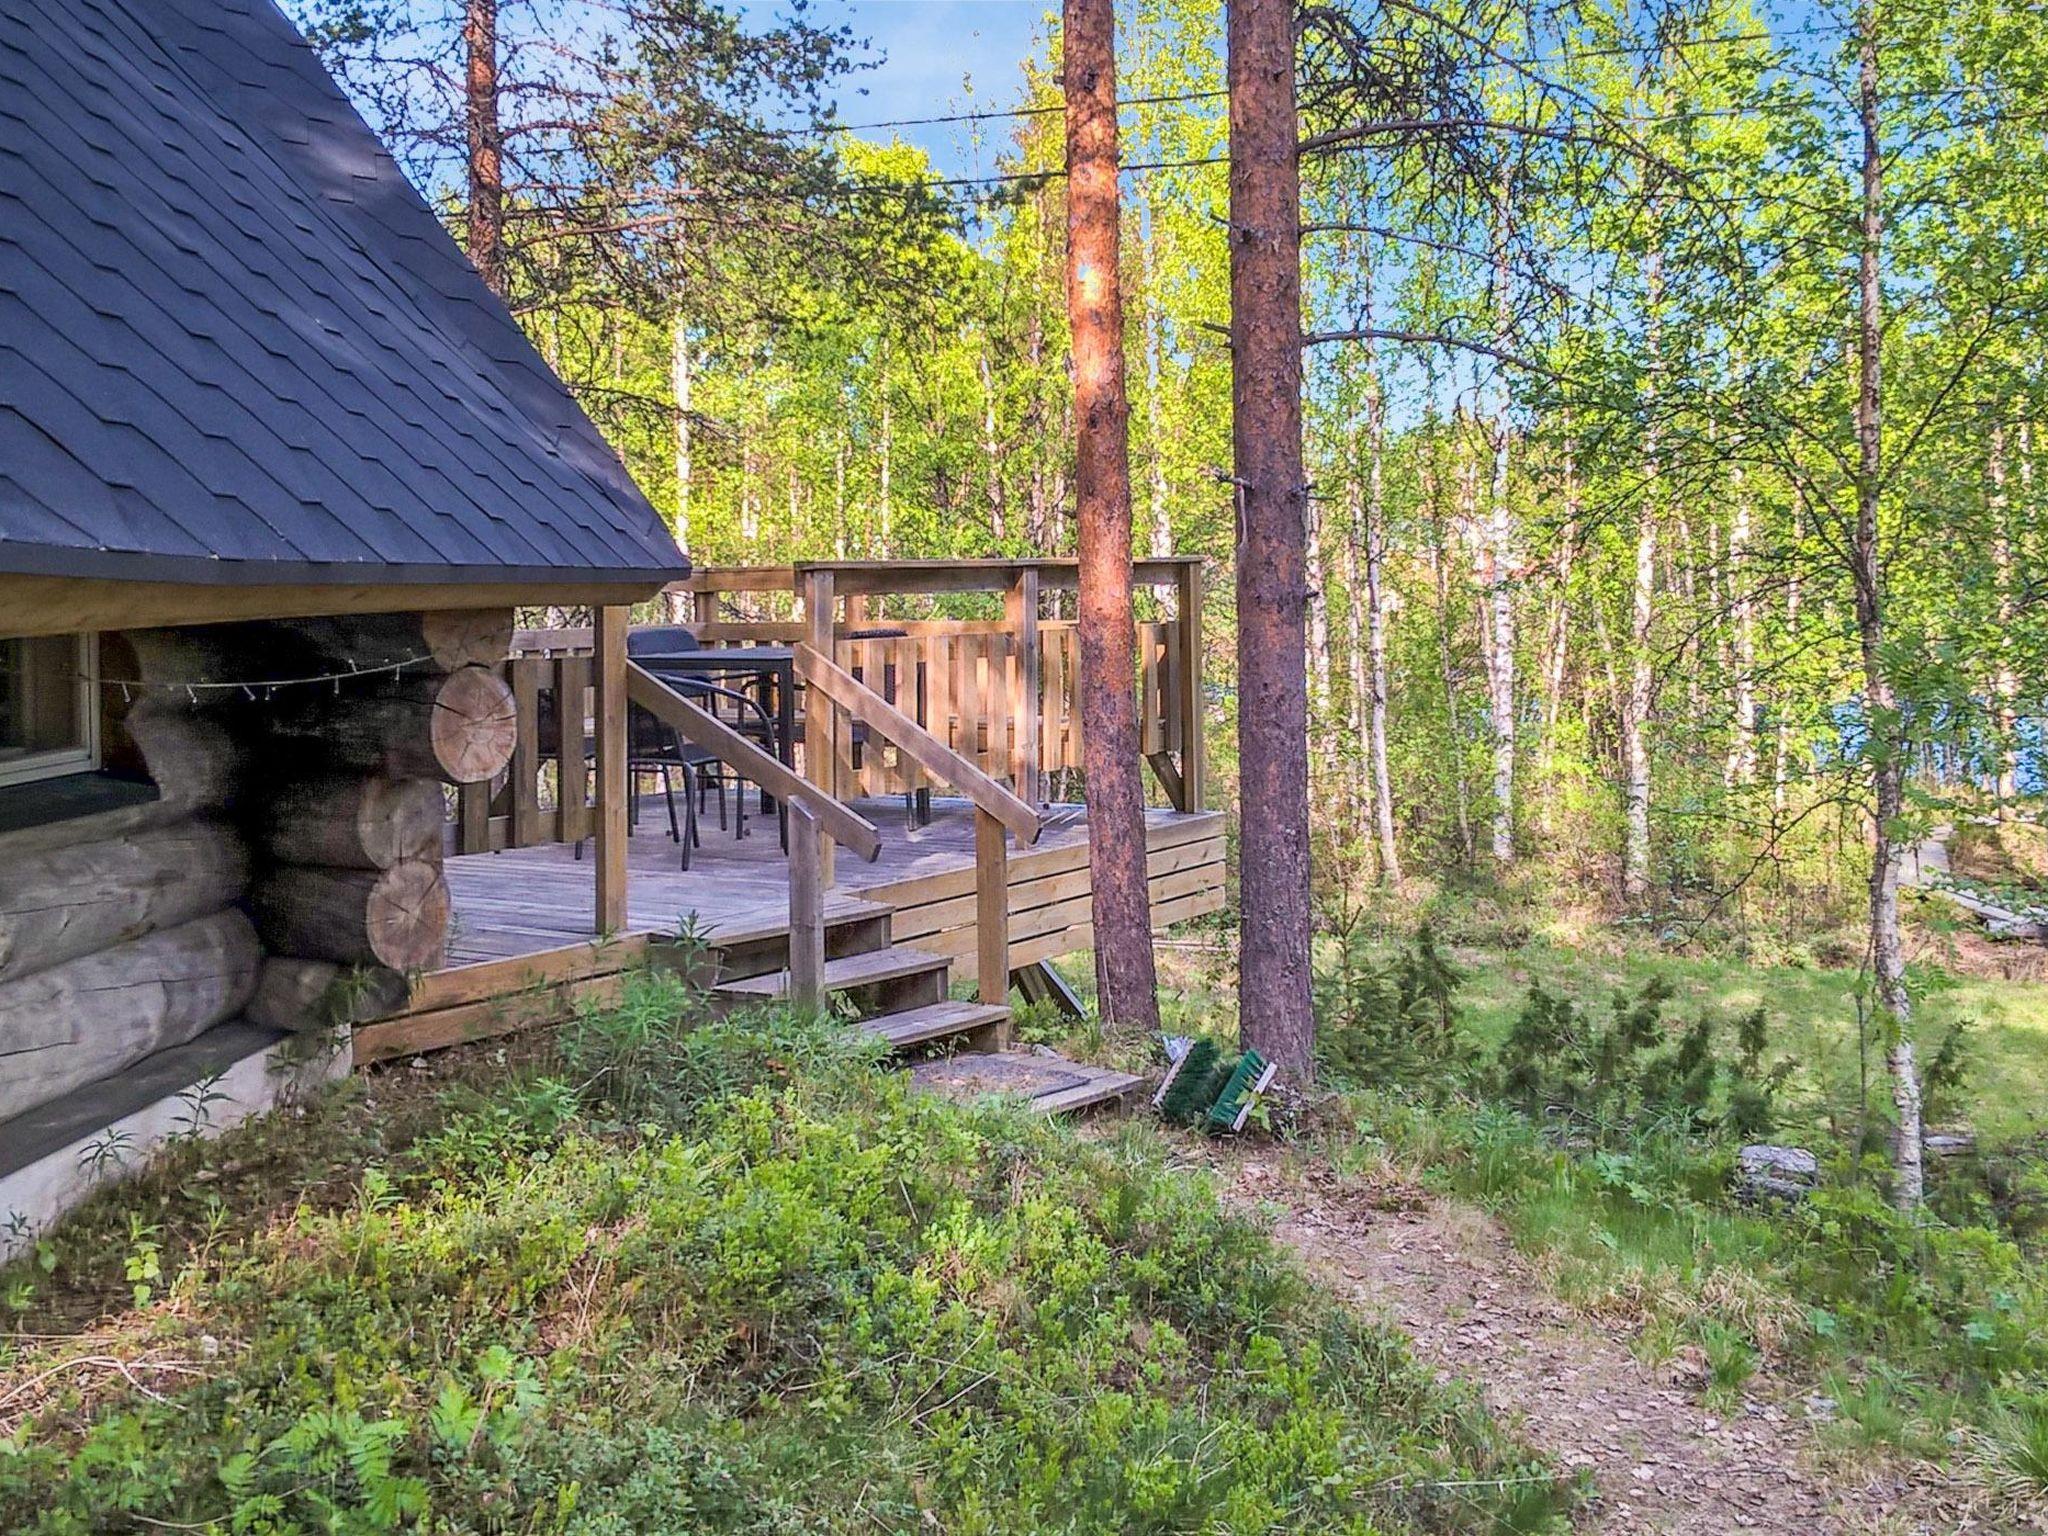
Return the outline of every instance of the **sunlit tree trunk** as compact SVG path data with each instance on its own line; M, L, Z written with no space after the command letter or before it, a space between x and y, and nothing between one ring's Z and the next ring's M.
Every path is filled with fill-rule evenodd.
M1489 432L1493 468L1486 529L1486 616L1488 643L1485 652L1488 670L1494 797L1490 853L1497 864L1510 864L1514 858L1514 806L1516 734L1515 703L1515 652L1516 636L1513 579L1515 548L1512 508L1509 499L1510 426L1503 413Z
M1459 852L1462 862L1470 867L1477 852L1470 814L1470 795L1465 776L1465 747L1458 695L1453 636L1453 612L1450 589L1450 552L1445 513L1441 498L1441 477L1433 463L1424 465L1421 477L1423 502L1430 509L1432 537L1429 553L1436 606L1439 666L1445 713L1445 729L1450 742L1450 763Z
M1729 604L1732 628L1731 663L1734 703L1733 736L1728 777L1736 786L1753 784L1757 769L1757 724L1755 607L1748 566L1753 527L1751 497L1740 465L1734 471L1734 502L1727 549Z
M1083 748L1087 788L1098 1014L1106 1024L1157 1031L1160 1022L1147 879L1147 848L1135 691L1137 660L1132 588L1133 520L1121 279L1113 0L1066 0L1062 35L1068 184L1067 291L1073 365L1079 558L1078 627Z
M2017 681L2012 663L2012 627L2015 619L2014 576L2005 433L2001 425L1991 427L1987 459L1991 543L1997 627L1993 642L1997 657L1991 682L1997 737L1998 764L1995 779L1996 803L2001 820L2011 816L2018 794Z
M997 399L994 378L988 354L984 349L978 359L983 395L982 443L987 481L988 512L992 537L998 548L1004 543L1007 533L1005 490L997 428Z
M1157 236L1156 227L1141 241L1141 251L1146 359L1147 462L1150 520L1150 552L1159 559L1171 555L1173 542L1165 461L1165 441L1162 412L1165 371L1163 303L1158 291L1157 261L1153 246Z
M686 553L690 550L693 484L692 363L686 320L680 309L671 318L671 385L676 405L674 443L674 462L677 502L675 531L678 543Z
M466 0L463 40L465 55L465 88L468 194L467 227L468 256L486 285L502 298L506 292L503 252L504 191L502 165L502 136L499 105L498 0Z
M1229 114L1229 220L1234 484L1236 494L1241 856L1244 868L1259 872L1241 889L1241 1036L1298 1083L1313 1078L1314 1025L1310 991L1311 900L1308 849L1308 716L1305 660L1306 532L1302 407L1300 211L1293 7L1284 0L1237 0L1227 7Z
M1332 668L1328 616L1329 603L1323 552L1324 522L1320 500L1310 496L1305 509L1307 520L1305 543L1308 666L1310 699L1309 712L1312 726L1319 727L1327 723L1330 710Z

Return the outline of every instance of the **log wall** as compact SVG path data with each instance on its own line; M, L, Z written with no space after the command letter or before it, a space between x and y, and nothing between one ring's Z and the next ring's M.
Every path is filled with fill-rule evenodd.
M278 1030L328 1031L404 1003L411 973L440 963L451 923L440 836L445 784L487 779L504 768L513 744L511 697L494 670L512 630L509 611L127 631L102 636L101 673L134 684L102 698L108 770L152 780L157 798L94 815L0 834L0 1127L236 1020ZM381 675L273 688L263 683L370 666L396 668Z

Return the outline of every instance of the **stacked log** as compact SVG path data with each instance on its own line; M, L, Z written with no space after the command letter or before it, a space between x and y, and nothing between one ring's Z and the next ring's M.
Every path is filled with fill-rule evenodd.
M402 973L432 968L444 957L453 905L438 862L400 862L387 869L354 869L279 865L261 879L252 895L257 924L268 948L279 955L382 966Z
M442 871L443 785L487 782L507 767L517 743L517 714L512 692L496 668L511 645L510 611L323 618L292 623L290 645L349 668L403 665L397 675L285 699L264 713L271 762L285 778L251 816L251 837L268 862L252 892L252 909L268 949L280 957L356 968L400 975L436 966L444 956L453 907ZM307 972L290 980L281 971L260 1005L266 1014L303 1020L331 1011L329 985ZM371 992L390 990L381 979Z
M409 987L404 975L388 968L273 956L264 960L256 989L246 1008L246 1018L259 1026L291 1032L307 1032L348 1027L397 1012L406 1003Z
M510 762L517 730L513 695L496 670L511 644L513 614L501 610L315 619L108 634L101 639L101 673L130 685L106 700L107 771L153 782L155 798L68 821L0 833L0 1121L19 1114L241 1015L276 1029L327 1029L389 1014L405 1004L408 973L437 965L445 953L452 908L441 866L444 785L488 781ZM395 670L318 686L292 685L293 678Z
M432 862L440 856L446 802L440 785L432 780L325 776L292 784L268 800L254 834L259 847L276 863L321 865L355 869L387 869L404 862Z
M339 690L330 696L317 692L280 707L268 724L280 757L299 755L326 770L349 770L394 779L423 778L458 784L487 781L507 766L516 744L517 718L512 690L497 672L481 666L463 666L450 673L411 672L373 687Z
M10 861L0 890L0 983L229 907L240 897L247 883L248 859L240 841L226 824L210 819L197 819Z

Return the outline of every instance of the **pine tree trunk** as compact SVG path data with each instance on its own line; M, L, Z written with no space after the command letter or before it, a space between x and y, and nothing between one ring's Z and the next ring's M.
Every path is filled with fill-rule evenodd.
M506 292L503 252L504 193L502 167L502 137L499 111L498 0L467 0L463 33L466 66L465 83L469 202L467 224L469 258L486 285L502 298Z
M1113 0L1066 0L1063 31L1068 187L1068 295L1077 433L1076 474L1079 557L1078 623L1080 704L1087 791L1098 1010L1104 1024L1157 1032L1160 1022L1147 881L1147 846L1135 698L1136 636L1132 592L1133 517L1128 442L1129 407L1123 342Z
M1308 853L1307 682L1305 666L1306 532L1302 408L1299 167L1292 7L1283 0L1239 0L1227 8L1233 453L1238 539L1236 578L1238 641L1242 862L1259 877L1243 884L1240 978L1241 1036L1299 1085L1312 1079L1314 1035L1310 980L1311 909Z
M1898 823L1904 808L1904 780L1908 753L1894 687L1884 655L1886 583L1878 535L1882 480L1881 351L1882 296L1879 264L1883 231L1883 163L1879 124L1879 84L1875 2L1866 0L1859 18L1859 124L1862 136L1862 206L1858 293L1858 361L1856 514L1851 547L1856 612L1865 681L1868 746L1873 762L1874 851L1870 885L1871 960L1876 994L1889 1040L1887 1057L1897 1121L1894 1149L1894 1199L1901 1209L1916 1210L1923 1202L1921 1092L1911 1031L1911 1005L1905 982L1898 890L1903 851Z

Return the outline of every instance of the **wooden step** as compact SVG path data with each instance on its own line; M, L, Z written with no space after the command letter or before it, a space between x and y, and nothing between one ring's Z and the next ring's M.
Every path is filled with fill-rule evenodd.
M948 971L951 963L948 957L904 946L896 946L827 960L823 972L823 985L828 992L844 991ZM757 976L721 982L715 990L721 995L752 1000L772 1000L788 996L789 972L785 969Z
M1117 1101L1143 1084L1142 1077L1025 1050L975 1054L964 1054L918 1063L909 1069L920 1087L964 1102L990 1095L1013 1095L1025 1099L1032 1108L1047 1114L1077 1111Z
M943 1002L872 1017L861 1021L861 1028L881 1038L894 1048L900 1049L913 1045L988 1030L1003 1023L1010 1016L1008 1007L961 1000L949 1000Z
M719 974L723 980L734 981L780 972L788 966L788 922L758 920L747 926L715 930L709 941L720 959ZM891 941L890 924L895 908L882 904L843 899L829 908L824 920L826 958L831 959L888 947Z

